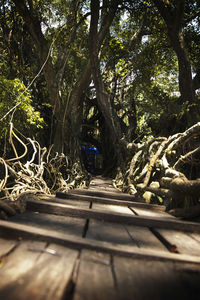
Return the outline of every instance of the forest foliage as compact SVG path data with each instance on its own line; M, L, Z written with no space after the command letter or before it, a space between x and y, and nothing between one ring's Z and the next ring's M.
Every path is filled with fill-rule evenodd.
M167 199L162 193L161 181L168 169L179 172L168 178L179 177L194 182L198 177L199 168L198 163L199 131L186 137L180 144L177 134L188 132L189 128L198 128L200 91L200 1L179 0L141 0L137 1L121 0L69 0L65 1L59 0L1 0L0 5L0 134L2 175L1 182L4 187L5 164L10 172L9 190L16 184L16 179L11 170L14 166L9 163L10 158L24 152L23 142L29 150L29 158L24 155L21 162L24 167L27 161L42 166L57 157L67 157L70 162L63 173L61 182L65 181L67 172L67 183L73 182L75 174L70 169L80 170L81 174L87 174L87 168L81 152L81 146L90 146L98 148L103 158L102 171L104 175L116 177L115 184L118 188L143 195L154 181L159 183L150 198L158 203L165 201L167 206L175 197L168 184L170 195ZM191 201L176 201L171 207L190 205L197 205L199 200L195 198ZM48 188L52 188L52 173L47 167L43 180L49 172L51 179ZM176 171L176 163L186 155L187 163L180 163ZM43 152L43 161L37 161ZM34 171L28 168L24 174ZM47 153L51 153L52 157L47 159ZM18 135L18 140L14 135L12 144L12 134ZM36 148L38 153L33 157ZM5 196L5 190L0 192ZM167 166L162 164L167 161ZM10 192L6 192L7 198Z

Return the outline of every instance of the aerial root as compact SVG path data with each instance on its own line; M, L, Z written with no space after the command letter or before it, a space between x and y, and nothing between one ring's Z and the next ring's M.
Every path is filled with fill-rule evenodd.
M68 192L69 190L79 186L88 186L91 177L84 171L83 171L79 162L72 163L70 158L66 155L57 153L52 154L52 145L48 150L46 147L42 148L38 142L29 138L28 137L24 143L14 131L12 124L10 125L10 143L14 153L15 157L7 159L0 158L0 165L2 169L0 183L0 218L6 218L25 211L26 207L26 197L33 198L37 196L37 194L54 194L59 191L64 192ZM14 141L13 137L24 147L24 153L19 156L14 145Z
M141 198L148 203L166 204L166 209L175 215L181 214L184 218L184 211L187 216L191 216L193 211L195 211L194 215L200 215L199 204L200 206L200 178L197 177L200 172L200 148L199 144L200 128L200 121L182 133L178 133L167 138L165 137L152 138L141 144L128 145L129 150L133 153L127 164L127 169L118 173L115 179L114 183L117 188L135 195L135 198Z

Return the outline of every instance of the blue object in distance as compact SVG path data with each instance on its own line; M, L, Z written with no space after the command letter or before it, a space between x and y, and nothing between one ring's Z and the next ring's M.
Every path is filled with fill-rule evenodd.
M81 148L83 151L90 153L100 154L100 153L96 147L87 147L82 145Z

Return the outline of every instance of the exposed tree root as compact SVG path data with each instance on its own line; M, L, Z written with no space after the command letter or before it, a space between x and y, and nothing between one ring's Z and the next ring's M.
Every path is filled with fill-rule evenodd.
M200 172L200 122L199 122L184 132L176 134L167 138L163 137L153 138L142 144L128 144L128 151L132 153L132 157L128 163L127 169L123 173L120 169L114 181L114 186L121 190L142 198L149 203L158 203L165 204L168 211L174 215L184 218L200 215L200 178L197 177ZM38 142L28 138L25 143L13 132L13 128L11 125L10 134L10 143L16 156L8 159L0 158L1 175L0 184L0 217L5 218L19 212L23 212L26 207L26 197L33 197L39 194L53 194L59 191L66 192L70 189L78 186L89 185L90 178L87 173L83 171L79 162L72 163L69 157L63 154L58 154L52 155L52 149L41 148ZM25 152L19 155L14 145L13 136L23 147Z
M197 177L200 172L200 121L182 133L178 133L167 138L164 137L154 138L142 144L129 144L128 149L133 152L132 159L128 163L128 167L125 172L117 175L114 183L117 188L130 193L134 194L139 197L143 197L144 201L149 202L164 203L168 211L175 213L177 212L177 208L181 209L182 217L189 215L191 217L193 211L195 216L200 214L199 206L200 204L200 178Z
M187 208L178 208L170 210L169 213L176 217L183 219L189 219L193 218L198 217L200 216L200 205L194 205L196 206L192 206Z
M26 201L27 197L35 198L37 194L54 194L59 191L66 192L78 186L89 185L90 177L87 172L83 171L79 162L72 163L69 157L61 153L52 155L52 147L48 150L44 147L43 149L38 142L29 138L26 140L27 144L24 142L14 133L12 124L11 123L10 132L10 143L15 155L15 157L7 159L0 158L1 175L0 184L0 218L7 218L7 216L11 216L23 212L26 208ZM19 156L13 141L13 136L24 147L24 153Z

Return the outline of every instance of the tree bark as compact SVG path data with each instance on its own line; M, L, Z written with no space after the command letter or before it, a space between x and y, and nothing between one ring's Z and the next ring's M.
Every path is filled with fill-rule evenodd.
M168 32L173 48L176 53L178 59L179 73L179 89L181 94L182 100L182 102L194 103L195 101L195 92L193 84L192 76L191 67L187 51L186 50L184 44L184 39L182 31L180 28L176 30L171 26L169 24L168 28Z
M200 70L199 68L196 72L196 74L194 78L193 79L193 85L195 90L199 89L200 87Z
M109 17L104 25L102 25L102 29L100 33L98 33L99 10L100 8L99 1L91 1L91 19L90 28L89 41L90 59L91 57L92 74L97 95L98 105L104 117L107 127L112 138L113 143L119 142L120 137L120 130L116 127L115 120L113 114L112 108L108 94L106 93L100 69L100 62L98 57L99 53L100 46L103 41L103 37L105 38L106 34L115 15L118 5L118 1L114 1L113 6L110 7L110 12Z
M91 62L92 72L92 76L94 83L96 91L98 106L103 116L104 120L104 124L101 126L103 131L102 142L103 144L104 164L105 175L111 174L117 165L123 165L125 160L123 156L124 150L121 140L122 135L120 125L114 113L110 99L109 95L106 91L102 77L99 56L100 47L106 35L113 20L119 4L119 1L112 0L110 4L108 13L103 16L102 21L101 28L98 32L99 14L100 7L99 5L99 1L91 1L91 17L89 37L89 49Z
M191 67L188 54L186 50L184 42L184 38L182 30L183 18L184 14L185 0L176 0L174 5L175 7L174 9L171 4L168 4L162 0L152 0L160 13L166 24L170 41L178 59L179 71L179 89L181 94L182 102L187 103L193 104L195 101L195 92L192 79L192 74Z
M58 88L56 77L56 72L52 63L50 52L50 48L51 46L45 38L42 32L40 22L36 12L33 7L30 3L33 1L29 1L29 9L26 5L26 1L24 0L19 1L13 0L17 10L22 17L27 27L27 29L33 40L36 46L41 66L45 65L44 66L43 71L48 90L49 94L50 102L52 106L53 110L53 115L52 122L54 123L53 127L51 131L50 143L53 142L57 151L62 151L63 143L61 124L62 116L62 112L61 105Z
M53 66L50 55L49 54L50 46L43 34L41 29L41 25L38 17L36 12L34 11L33 7L27 8L26 3L24 0L19 1L15 0L13 0L14 3L19 13L23 18L27 27L28 30L35 44L38 51L38 55L42 66L45 62L45 65L43 70L48 89L52 106L53 106L55 111L60 109L59 108L59 98L56 80L55 81L56 75L56 73Z

